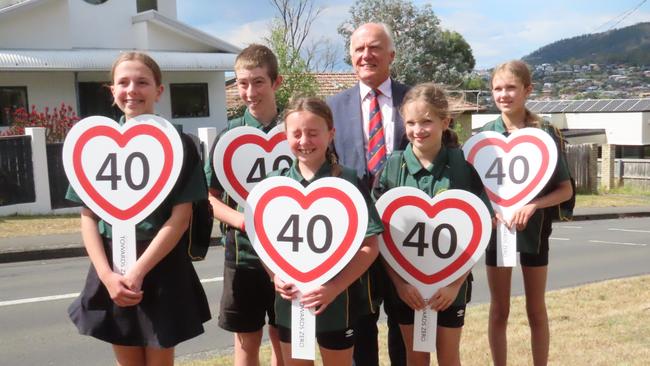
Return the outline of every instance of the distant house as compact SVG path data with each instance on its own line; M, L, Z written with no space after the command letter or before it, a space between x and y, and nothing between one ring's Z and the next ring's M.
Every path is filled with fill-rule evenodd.
M104 115L116 118L120 114L112 105L112 99L107 88L111 63L121 51L143 50L152 56L162 68L165 91L155 111L175 123L181 124L186 132L196 133L198 127L222 127L226 119L225 71L232 71L238 47L177 21L177 0L0 0L0 130L11 124L11 109L34 105L39 109L56 107L63 102L73 107L80 116Z

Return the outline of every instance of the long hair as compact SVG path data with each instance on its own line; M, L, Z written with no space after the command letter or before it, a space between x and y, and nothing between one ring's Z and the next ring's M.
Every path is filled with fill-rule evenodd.
M157 87L162 84L162 74L161 70L159 66L153 58L145 53L137 51L131 51L129 52L125 52L120 54L114 61L111 68L110 75L111 85L114 81L114 74L117 66L123 62L128 61L138 61L142 62L145 66L151 70Z
M491 80L491 86L495 77L501 73L508 72L517 78L523 85L526 88L532 85L532 76L529 67L525 62L518 60L511 60L498 65L493 69ZM542 121L542 118L525 107L525 125L528 127L539 127Z
M416 85L408 91L403 100L400 108L400 112L403 116L404 108L409 103L420 101L425 102L429 108L429 112L436 116L442 120L450 117L449 103L446 93L442 88L431 82L427 82ZM449 128L443 130L441 145L448 147L459 147L459 140L457 134Z
M286 124L286 118L293 113L306 111L315 115L321 118L326 122L328 131L330 131L334 128L333 117L331 110L324 100L316 97L298 97L296 98L292 98L289 103L283 114L283 120ZM326 158L332 166L332 176L339 176L341 173L341 169L338 163L338 159L331 146L328 146L326 153Z

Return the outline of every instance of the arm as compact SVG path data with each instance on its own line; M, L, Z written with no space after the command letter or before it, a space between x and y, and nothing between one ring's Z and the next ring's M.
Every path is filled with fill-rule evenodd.
M213 208L213 214L216 219L230 226L238 229L243 231L245 219L244 218L244 214L232 208L224 203L221 199L221 192L214 188L209 188L209 200Z
M437 290L435 294L429 299L428 304L433 310L438 311L443 311L447 309L454 301L458 295L460 288L465 281L471 271L470 270L450 284Z
M540 209L557 205L571 198L573 192L571 184L569 180L564 180L554 190L543 196L534 199L526 205L516 211L511 221L507 227L511 227L516 224L517 230L523 230L526 226L528 221L537 209Z
M334 299L364 273L378 256L378 243L376 234L365 238L360 248L348 264L334 277L330 281L307 293L302 296L302 301L306 308L317 308L317 310L313 313L317 315L323 312Z
M163 225L152 240L148 247L136 262L134 266L126 273L125 278L129 287L133 290L140 290L143 280L147 273L167 255L178 243L182 236L188 228L192 211L192 202L185 202L173 206L171 215Z
M382 258L383 265L386 270L388 276L391 280L395 287L399 297L403 301L410 307L414 310L419 310L424 308L426 304L422 296L418 290L413 286L407 282L388 265Z
M112 300L119 306L123 307L135 305L141 301L142 297L142 292L138 290L134 291L130 289L127 285L124 277L117 273L113 272L110 265L100 236L97 227L98 219L90 209L83 207L81 213L81 229L82 239L87 252L100 280L107 289Z

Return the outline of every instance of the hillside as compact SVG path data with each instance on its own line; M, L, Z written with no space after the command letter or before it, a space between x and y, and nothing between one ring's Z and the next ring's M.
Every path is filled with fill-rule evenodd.
M561 63L582 64L608 64L623 63L631 65L645 65L650 64L650 21L601 33L583 35L558 41L545 46L524 57L523 60L532 65Z

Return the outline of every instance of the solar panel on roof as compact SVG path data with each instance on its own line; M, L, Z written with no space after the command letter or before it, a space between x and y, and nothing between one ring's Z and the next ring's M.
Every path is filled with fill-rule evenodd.
M615 111L627 111L633 106L638 103L639 100L637 99L626 99L628 100L624 100L616 109L615 107Z
M632 107L634 111L650 111L650 99L641 99L637 104Z
M574 111L575 112L585 112L589 110L597 101L593 100L586 100L575 108Z
M612 100L604 107L606 112L612 112L616 110L620 105L624 103L625 100L623 99L614 99L616 100Z
M558 101L555 106L554 106L550 112L553 113L563 112L571 103L570 101Z
M610 101L608 100L597 100L596 103L591 106L588 110L590 112L601 112L604 106L605 107Z

